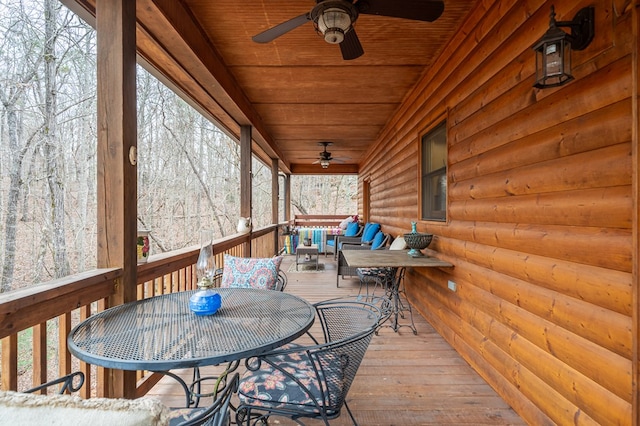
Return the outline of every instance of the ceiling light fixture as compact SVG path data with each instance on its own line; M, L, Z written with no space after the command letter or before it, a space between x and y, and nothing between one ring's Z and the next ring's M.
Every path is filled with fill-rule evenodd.
M330 161L326 159L322 159L321 161L320 159L320 164L324 170L325 169L329 167Z
M338 44L342 42L346 33L350 30L358 15L356 8L353 4L342 1L326 1L322 3L323 7L315 8L311 17L317 32L321 34L326 42L332 44Z
M594 38L594 7L583 8L577 13L572 21L556 21L554 6L551 6L549 30L531 47L536 53L536 81L533 87L542 88L560 86L574 79L571 73L571 50L584 50ZM565 32L558 27L571 27L571 35Z

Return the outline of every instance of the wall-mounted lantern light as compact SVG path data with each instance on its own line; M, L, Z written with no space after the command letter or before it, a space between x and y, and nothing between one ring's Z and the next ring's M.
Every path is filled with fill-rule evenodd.
M563 85L574 78L571 72L571 50L584 50L594 38L594 7L583 8L577 13L572 21L556 21L554 7L551 5L549 30L531 47L536 53L536 81L533 87L542 88L553 87ZM571 35L565 32L558 27L571 27Z

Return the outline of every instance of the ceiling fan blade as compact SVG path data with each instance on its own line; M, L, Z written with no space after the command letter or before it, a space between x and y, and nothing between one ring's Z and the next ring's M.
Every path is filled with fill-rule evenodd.
M288 32L304 24L310 20L310 15L306 13L279 24L260 33L252 37L252 41L259 43L267 43Z
M369 14L415 20L432 22L439 18L444 10L444 3L440 0L396 0L392 1L384 0L359 0L356 5L360 14Z
M357 35L354 28L345 33L344 40L339 44L341 51L344 60L352 60L357 58L363 55L364 51Z

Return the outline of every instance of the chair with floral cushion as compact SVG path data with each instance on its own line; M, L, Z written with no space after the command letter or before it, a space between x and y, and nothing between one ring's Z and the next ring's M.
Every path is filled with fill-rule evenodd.
M265 424L270 416L284 416L298 422L300 418L320 419L329 426L329 420L338 417L344 405L354 424L358 425L346 402L346 397L375 330L388 314L380 305L350 299L325 301L315 304L317 318L323 327L323 344L314 339L315 344L304 346L292 344L246 360L247 371L240 381L238 395L240 402L236 414L237 425L248 425Z

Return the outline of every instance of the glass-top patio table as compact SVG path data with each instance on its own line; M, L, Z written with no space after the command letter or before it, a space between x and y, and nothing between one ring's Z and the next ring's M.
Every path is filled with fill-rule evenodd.
M79 324L69 333L68 344L70 352L82 361L108 368L127 370L145 370L164 373L182 381L168 370L221 364L253 356L281 346L304 334L314 324L315 310L310 303L294 295L270 290L216 288L222 298L222 305L216 314L209 316L197 316L189 310L189 298L196 291L188 291L158 296L114 307L92 316Z

